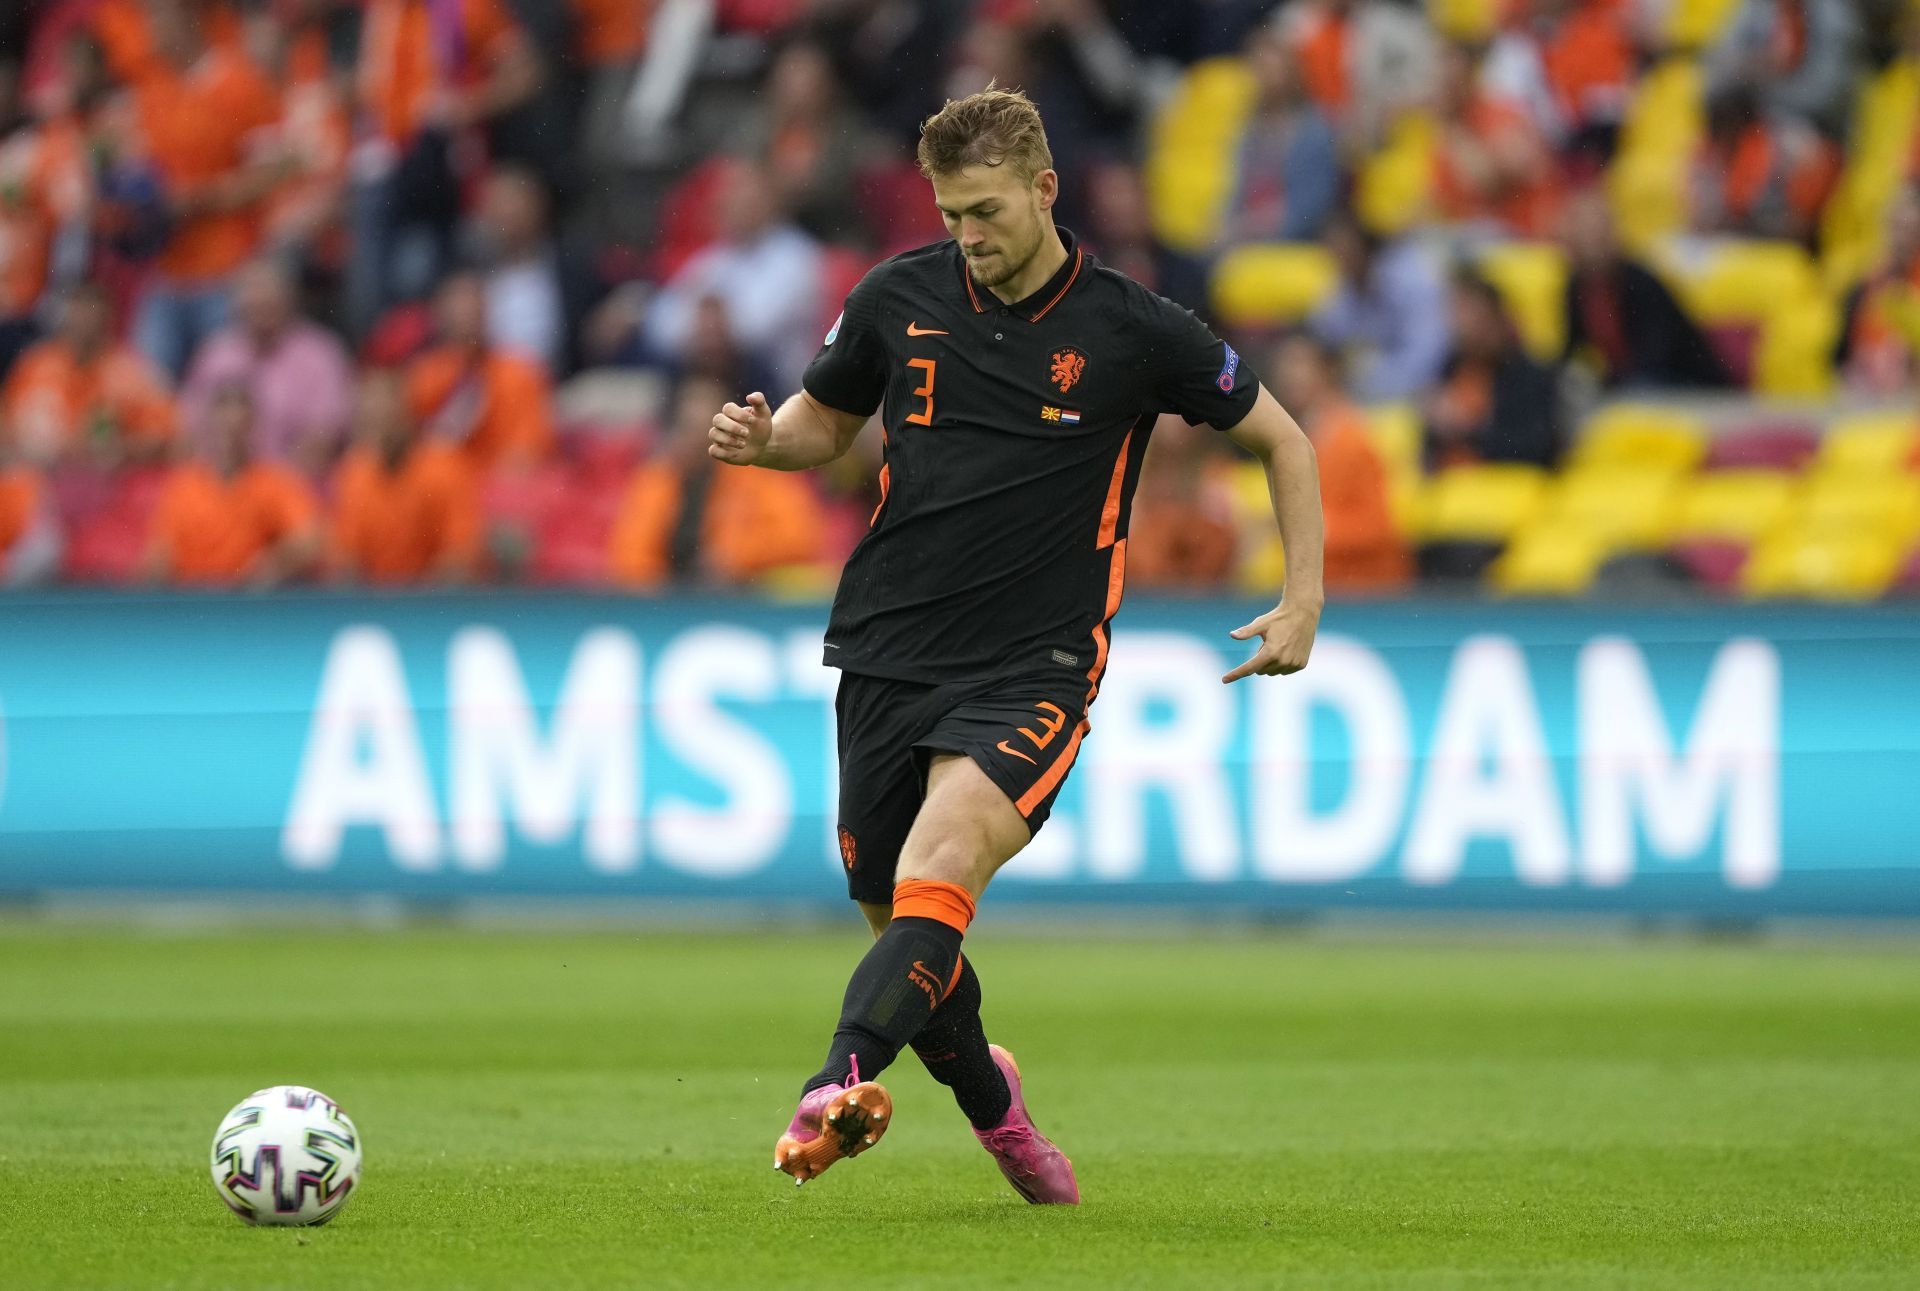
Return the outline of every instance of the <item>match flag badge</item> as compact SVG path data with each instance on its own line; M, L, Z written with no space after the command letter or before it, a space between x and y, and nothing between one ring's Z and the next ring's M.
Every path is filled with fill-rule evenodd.
M1216 380L1217 387L1223 392L1231 393L1235 383L1240 357L1230 345L1222 342L1225 356L1222 368Z
M1043 405L1041 411L1042 421L1070 425L1075 425L1080 423L1082 419L1081 413L1076 410L1065 409L1048 405Z
M826 335L823 344L830 347L836 339L841 328L844 317L844 310L837 317L835 321Z

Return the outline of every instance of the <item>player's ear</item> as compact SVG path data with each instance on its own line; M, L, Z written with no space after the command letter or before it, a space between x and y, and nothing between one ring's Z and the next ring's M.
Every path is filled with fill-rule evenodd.
M1058 173L1052 169L1045 169L1036 174L1034 180L1034 189L1038 208L1042 210L1050 210L1057 200L1059 189Z

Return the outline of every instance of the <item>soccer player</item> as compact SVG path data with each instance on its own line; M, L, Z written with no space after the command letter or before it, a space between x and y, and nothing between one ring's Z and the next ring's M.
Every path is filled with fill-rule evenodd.
M1038 112L1024 94L991 88L947 105L923 125L918 158L952 238L879 264L852 291L797 393L775 412L758 392L714 417L708 452L724 463L803 471L839 457L878 408L886 437L880 503L842 575L825 640L825 662L843 670L836 701L841 780L838 837L850 889L877 937L850 980L824 1065L805 1083L799 1109L775 1148L775 1166L802 1183L875 1143L887 1127L892 1100L874 1079L909 1045L955 1099L1013 1187L1031 1203L1078 1203L1073 1166L1029 1119L1014 1058L984 1037L979 980L961 942L989 879L1041 828L1086 735L1123 589L1130 504L1150 428L1162 410L1219 427L1264 463L1287 558L1283 604L1230 633L1261 645L1222 681L1305 667L1322 606L1322 528L1314 453L1299 427L1225 344L1188 312L1099 263L1051 220L1059 186Z

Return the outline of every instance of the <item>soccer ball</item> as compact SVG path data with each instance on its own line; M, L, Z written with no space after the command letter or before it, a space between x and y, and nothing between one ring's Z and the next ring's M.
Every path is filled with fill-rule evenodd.
M265 1225L316 1225L331 1221L345 1205L363 1172L360 1139L354 1124L333 1100L311 1088L287 1085L258 1090L232 1109L220 1123L211 1150L211 1178L223 1202L247 1223Z

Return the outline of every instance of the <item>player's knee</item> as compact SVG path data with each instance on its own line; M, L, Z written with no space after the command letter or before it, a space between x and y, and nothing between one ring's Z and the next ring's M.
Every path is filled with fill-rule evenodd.
M920 879L958 884L977 894L983 890L992 868L985 849L980 840L957 833L948 833L936 837L901 857L896 873L897 880Z

